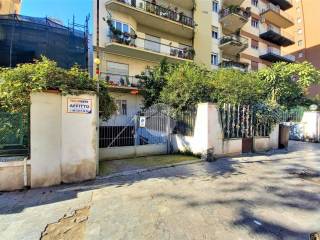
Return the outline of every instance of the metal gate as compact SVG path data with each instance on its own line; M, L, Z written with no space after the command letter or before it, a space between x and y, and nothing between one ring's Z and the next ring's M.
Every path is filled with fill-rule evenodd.
M137 147L147 145L162 145L166 146L166 154L171 151L170 144L171 146L171 120L168 107L163 104L158 104L149 108L132 114L122 115L114 115L108 121L103 123L100 127L99 138L99 147L102 148L124 147L133 146Z
M225 104L220 108L221 120L222 126L225 139L238 138L242 138L242 151L245 153L253 151L253 137L265 137L270 135L271 129L271 124L264 122L259 121L254 110L252 106L248 105L239 105Z

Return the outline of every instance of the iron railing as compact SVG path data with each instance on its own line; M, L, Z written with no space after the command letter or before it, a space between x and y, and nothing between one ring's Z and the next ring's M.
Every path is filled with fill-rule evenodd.
M242 45L247 46L248 44L248 39L242 37L237 35L232 34L232 35L223 36L220 40L220 45L221 45L231 42L236 42Z
M220 113L222 125L224 136L224 138L228 139L233 138L245 138L257 136L265 137L270 135L271 129L271 124L262 122L257 118L255 113L253 110L252 106L248 105L240 105L224 104L220 109Z
M293 23L294 23L294 21L293 17L289 15L289 14L282 10L281 9L280 7L275 5L271 3L268 3L264 9L262 9L261 14L263 14L270 10L275 12L279 14L280 15L281 15Z
M190 107L190 108L182 112L177 113L174 119L172 129L173 127L173 134L180 134L186 136L193 136L194 132L195 125L196 121L197 109L196 107Z
M155 3L149 1L143 0L118 0L118 2L124 3L129 5L143 10L149 13L154 14L158 16L163 17L176 22L192 27L196 26L195 25L193 18L186 16L183 12L179 12L175 9L172 10L171 8L163 6L158 5Z
M140 81L142 80L134 76L130 76L126 75L109 73L104 72L100 72L99 78L101 79L99 80L104 80L108 82L110 85L111 86L131 87L140 87Z
M285 111L281 111L281 122L301 122L304 114L305 110L301 108L302 109L294 109Z
M265 53L262 54L271 54L276 55L280 57L289 60L287 61L291 61L294 62L295 60L295 56L290 54L288 54L283 51L272 47L268 47Z
M249 64L247 63L238 62L229 60L226 60L222 61L219 65L219 67L224 68L235 68L245 71L249 70L248 69Z
M272 25L268 25L267 29L261 31L261 34L265 33L269 31L272 31L292 41L294 41L294 36L286 31L283 31L285 30L279 28Z
M229 6L229 7L222 9L219 14L220 18L221 19L231 14L236 14L248 20L251 16L251 12L250 8L245 9L237 6Z
M113 34L109 35L111 42L114 42L129 46L135 48L151 51L157 53L163 54L168 56L175 57L183 59L193 60L194 56L194 48L190 47L181 48L166 44L138 37L136 35L132 35L128 33L123 33L119 34Z
M24 115L20 113L14 113L0 112L0 156L13 156L28 155L29 149L29 116Z

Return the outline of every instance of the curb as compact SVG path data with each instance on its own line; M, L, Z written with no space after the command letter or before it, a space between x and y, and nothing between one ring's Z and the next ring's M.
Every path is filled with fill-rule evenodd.
M100 176L96 177L96 180L102 180L109 179L117 177L126 176L137 174L140 174L144 172L154 171L157 170L167 168L180 166L193 164L197 163L204 162L204 161L200 159L198 160L192 160L174 164L168 164L160 166L151 167L149 168L145 168L134 170L125 171L117 173L115 173L105 176Z

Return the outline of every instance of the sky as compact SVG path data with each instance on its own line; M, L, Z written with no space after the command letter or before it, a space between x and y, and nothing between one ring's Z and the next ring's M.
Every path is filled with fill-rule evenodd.
M23 0L22 2L21 15L24 15L36 17L51 17L56 18L63 21L66 26L68 23L68 19L72 22L73 14L75 17L75 22L80 24L84 24L86 16L90 14L90 20L89 25L90 33L92 28L91 23L92 25L92 0Z

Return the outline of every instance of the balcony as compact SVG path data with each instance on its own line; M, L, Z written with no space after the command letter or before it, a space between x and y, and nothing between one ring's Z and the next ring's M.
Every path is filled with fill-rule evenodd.
M123 34L109 36L110 41L105 45L105 51L112 54L121 55L153 62L160 62L163 58L167 58L168 62L176 63L182 61L193 61L194 56L194 52L193 48L189 47L182 48L176 47L158 42L153 41L138 37L135 35L133 36L127 33L121 33Z
M261 17L268 22L281 28L286 28L290 27L294 25L294 19L289 15L283 11L281 10L279 6L276 6L271 3L268 3L266 8L261 11Z
M248 63L244 63L230 60L223 60L219 65L220 68L230 68L238 70L245 72L248 71L248 65L249 65Z
M281 9L285 11L286 10L291 9L289 8L293 7L292 0L270 0L268 1L275 5L278 5Z
M266 52L260 55L261 60L262 59L273 63L278 62L288 62L290 63L295 62L295 56L291 55L288 55L283 52L282 52L278 49L270 47L269 47Z
M182 12L178 12L167 7L162 6L143 0L136 0L138 1L130 0L108 0L105 5L107 10L116 11L123 13L134 18L137 22L137 23L160 31L164 31L173 35L176 35L184 38L191 39L193 38L194 28L195 24L192 18L187 16Z
M109 87L111 88L124 89L137 89L141 87L140 80L140 79L134 76L123 75L110 73L101 72L98 79L106 81L109 83Z
M223 0L223 5L225 6L229 6L233 5L235 6L239 6L245 1L243 0Z
M248 21L249 17L250 19L251 13L250 8L244 9L240 7L235 6L231 6L221 10L219 16L220 14L220 24L221 22L223 28L223 32L226 34L234 33L244 26Z
M261 32L259 37L267 41L278 45L284 47L286 47L294 44L294 36L288 33L283 30L280 30L280 29L269 25L266 31Z
M220 39L220 48L222 51L223 55L232 56L236 55L245 50L248 46L248 40L245 38L235 35L231 35L229 36L225 36Z

